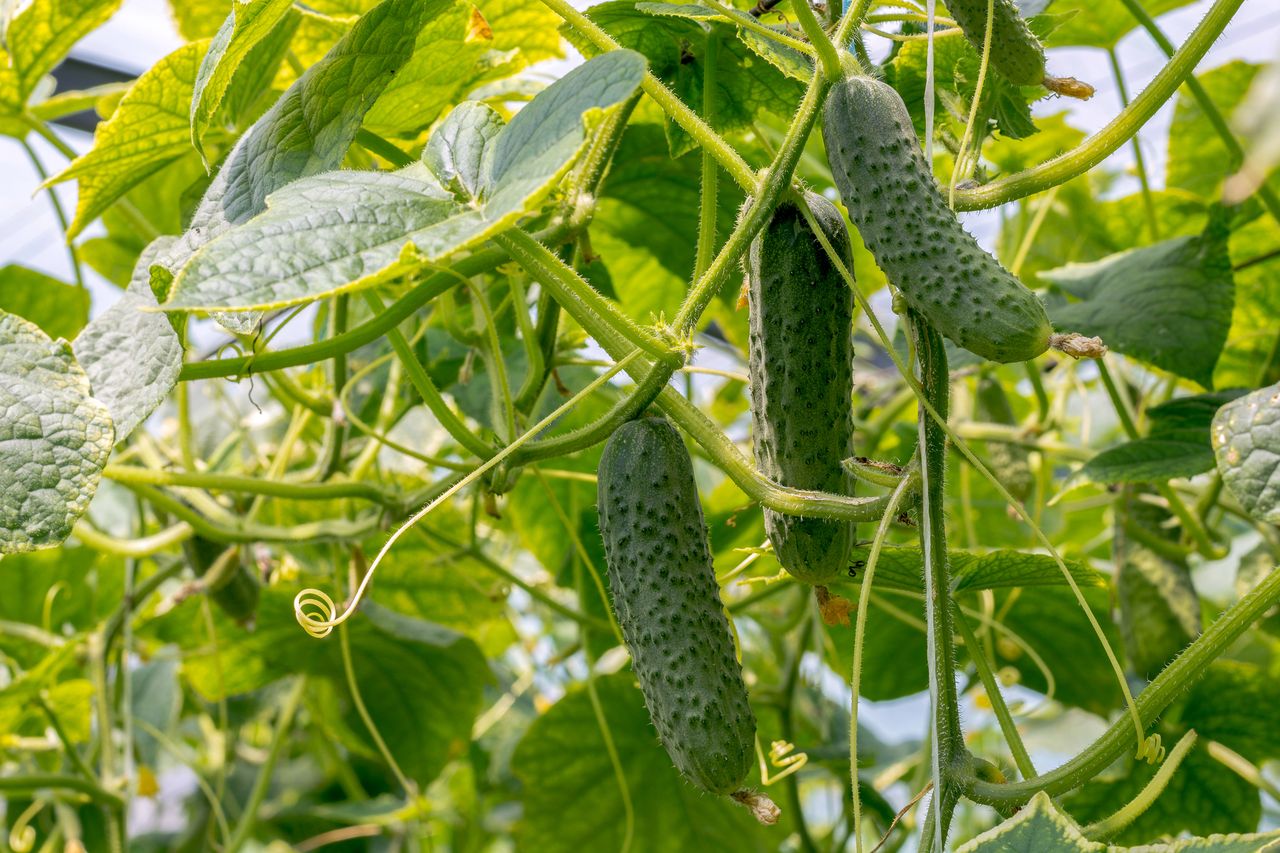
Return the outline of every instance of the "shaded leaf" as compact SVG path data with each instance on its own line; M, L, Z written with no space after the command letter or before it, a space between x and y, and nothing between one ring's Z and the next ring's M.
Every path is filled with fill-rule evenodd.
M1110 348L1212 388L1214 366L1230 328L1234 288L1227 246L1228 228L1221 215L1198 237L1180 237L1147 247L1125 251L1093 263L1071 264L1040 275L1078 300L1049 309L1056 329L1100 336Z
M1015 550L999 550L982 553L948 550L948 562L951 568L953 593L1012 587L1047 586L1065 585L1066 581L1056 561L1049 555L1020 552ZM919 548L890 546L882 549L873 582L878 587L882 584L906 591L923 592L923 561ZM1076 582L1083 586L1106 586L1105 578L1079 561L1067 560L1066 564ZM850 562L860 576L869 555L869 547L860 546L853 551Z
M1087 840L1073 820L1058 809L1046 793L1039 792L1011 818L957 848L957 853L1062 853L1105 853L1107 845Z
M133 84L109 119L97 127L92 148L44 183L48 186L74 179L79 183L76 212L68 228L68 237L74 237L133 186L189 150L191 139L188 121L189 101L206 42L196 42L182 46L154 65Z
M1271 523L1280 523L1280 383L1253 392L1222 407L1214 419L1212 437L1218 468L1228 489L1251 515Z
M1179 91L1170 130L1166 166L1166 186L1186 189L1210 201L1220 197L1224 180L1237 171L1241 164L1240 158L1230 153L1212 122L1204 113L1197 99L1185 89ZM1237 60L1197 76L1198 80L1221 115L1230 115L1242 99L1261 66Z
M10 264L0 268L0 310L19 316L37 325L51 338L72 339L88 321L89 309L89 294L87 290L64 282L36 270L15 264Z
M625 825L623 799L587 690L578 686L532 723L517 747L511 766L522 783L523 816L517 830L521 849L573 853L587 849L622 849ZM621 673L596 679L596 689L630 792L635 812L633 850L709 850L764 851L773 848L768 836L744 809L724 798L708 796L682 779L659 743L632 675Z
M107 407L90 396L90 382L65 341L52 342L35 324L0 311L0 555L55 546L65 539L90 502L112 447L113 425Z
M1145 438L1134 440L1104 451L1091 459L1081 471L1092 481L1105 484L1144 482L1159 482L1175 478L1188 478L1212 469L1214 464L1212 449L1205 443L1184 441L1173 439Z
M88 375L95 397L107 406L115 426L115 442L122 442L163 402L176 383L182 365L184 348L168 316L145 309L156 309L157 303L149 282L151 263L174 243L174 237L159 237L142 252L127 291L108 309L87 325L73 343L75 355Z

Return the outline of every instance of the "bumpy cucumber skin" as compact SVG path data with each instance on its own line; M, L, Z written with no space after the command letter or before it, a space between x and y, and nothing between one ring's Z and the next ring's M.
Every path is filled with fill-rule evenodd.
M645 418L623 424L608 441L598 468L598 507L614 607L652 720L663 744L676 767L693 783L713 794L730 794L740 789L751 767L756 726L715 579L708 538L688 453L675 429L662 418Z
M911 305L953 342L991 361L1007 363L1028 360L1046 351L1052 331L1046 311L1037 297L978 245L949 209L926 163L907 110L898 92L882 82L864 77L851 77L835 85L824 107L824 138L835 183L866 245L885 274Z
M784 202L752 244L748 261L750 321L749 362L755 462L762 473L785 486L850 495L853 483L840 462L853 453L852 380L852 348L853 294L795 205ZM855 527L849 522L785 515L766 509L764 515L766 530L780 564L797 579L812 584L826 583L846 570ZM812 192L804 198L828 240L851 271L852 263L850 240L842 215L831 202Z
M1019 85L1040 85L1045 78L1045 55L1043 46L1029 28L1012 0L994 0L991 48L991 62L1009 81ZM988 0L948 0L947 8L970 42L981 53L985 37Z

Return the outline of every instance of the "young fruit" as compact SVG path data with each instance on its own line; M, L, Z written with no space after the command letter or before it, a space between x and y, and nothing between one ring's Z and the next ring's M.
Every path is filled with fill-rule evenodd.
M755 460L760 472L786 486L844 494L851 493L851 479L840 462L852 454L852 348L853 294L810 228L798 206L784 202L753 243L748 258L748 299L750 307L749 362ZM846 570L855 530L850 522L786 515L765 509L765 527L780 564L797 579L812 584L824 584ZM842 215L833 204L815 193L805 193L805 203L848 269L853 269L850 242Z
M197 536L183 544L183 549L189 564L197 576L201 589L208 594L211 601L233 619L242 624L253 620L260 596L260 586L240 560L238 550Z
M834 178L855 225L882 270L914 309L951 340L985 358L1000 362L1025 361L1046 351L1052 330L1045 309L1036 296L986 252L960 224L936 185L901 97L888 85L866 77L851 77L835 85L826 103L823 134Z
M991 471L1019 501L1025 501L1034 487L1035 479L1029 463L1029 451L1024 447L1010 443L992 442L986 446ZM995 376L985 375L978 380L976 401L977 415L989 422L1011 426L1017 425L1008 397L1003 387Z
M1013 0L994 0L990 61L1009 81L1018 85L1040 85L1045 79L1045 55L1043 46L1026 24ZM948 0L947 8L972 45L981 53L986 33L988 0Z
M608 441L598 468L598 509L614 606L649 712L662 742L676 767L693 783L713 794L736 794L751 768L756 727L714 574L708 538L688 453L676 430L663 418L644 418L623 424Z

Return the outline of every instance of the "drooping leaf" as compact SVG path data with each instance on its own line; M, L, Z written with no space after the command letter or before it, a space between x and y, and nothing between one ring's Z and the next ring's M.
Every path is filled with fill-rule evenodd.
M88 321L89 307L88 291L30 268L15 264L8 264L0 269L0 310L19 316L36 324L51 338L72 339Z
M201 156L205 156L202 139L222 104L242 64L251 56L253 49L281 28L291 35L293 28L286 25L286 18L293 5L287 0L234 0L232 12L209 44L194 81L190 107L190 140Z
M248 310L299 304L337 292L370 285L465 249L508 227L540 204L573 162L587 139L585 122L626 100L638 88L644 69L643 58L630 51L616 51L599 57L568 73L527 106L493 139L490 166L482 190L484 205L462 205L436 184L424 167L416 163L396 173L335 172L298 182L273 195L267 212L209 244L180 275L164 308L171 310Z
M1132 670L1141 677L1151 679L1200 633L1200 602L1191 580L1190 569L1185 559L1161 551L1161 545L1177 545L1177 533L1164 526L1170 516L1168 512L1141 500L1144 491L1128 486L1122 491L1115 508L1116 524L1113 546L1116 590L1120 613L1120 627L1125 639L1125 649Z
M24 137L30 128L17 119L47 75L60 63L76 42L110 18L120 6L121 0L34 0L22 6L8 23L5 32L5 47L0 47L0 132Z
M149 282L151 263L174 243L174 237L160 237L144 250L138 261L128 289L113 305L86 326L73 343L74 354L88 376L95 397L107 406L115 426L115 442L122 442L163 402L176 383L183 361L183 344L167 316L147 310L158 306Z
M1056 561L1048 555L1008 550L999 550L983 553L949 550L948 561L951 568L953 593L1013 587L1050 586L1065 585L1066 581ZM882 549L874 578L876 588L882 584L906 591L923 592L923 560L919 548L891 546ZM1105 586L1105 578L1077 560L1067 560L1066 564L1076 582L1082 586ZM851 563L860 578L869 556L869 547L859 546L851 554Z
M36 325L14 315L0 312L0 555L55 546L64 540L89 505L112 447L113 425L107 407L90 396L90 382L65 341L52 341Z
M188 151L191 143L188 119L188 104L206 42L194 42L181 47L153 66L136 81L107 121L98 126L92 148L46 182L47 186L74 179L79 183L76 212L68 229L68 237L74 237L133 186Z
M622 795L587 691L579 686L533 722L516 748L511 767L522 783L523 815L517 830L521 848L556 853L589 849L622 849L625 824ZM596 679L595 687L629 790L635 814L632 850L708 850L763 851L771 849L769 837L743 808L724 798L706 795L682 779L658 741L633 677L626 672ZM566 811L565 803L574 803L576 807Z
M1218 468L1228 489L1251 515L1271 523L1280 523L1280 383L1257 390L1222 407L1214 419L1212 437Z
M1223 216L1216 216L1201 236L1176 238L1152 246L1126 251L1093 263L1071 264L1040 275L1078 300L1049 310L1056 329L1100 336L1109 348L1212 388L1213 370L1230 328L1234 287L1227 244L1228 228Z

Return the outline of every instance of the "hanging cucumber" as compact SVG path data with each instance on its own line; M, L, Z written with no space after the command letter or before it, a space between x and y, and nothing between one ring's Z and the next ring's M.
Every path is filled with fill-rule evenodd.
M888 278L916 311L955 343L987 359L1000 362L1025 361L1047 350L1052 330L1045 309L1037 297L981 247L956 219L943 197L926 162L906 108L897 91L882 82L864 77L850 77L835 85L825 105L823 132L834 180L865 243Z
M197 536L183 544L183 550L189 564L197 577L192 590L206 593L214 604L234 620L243 624L253 619L260 595L260 586L240 560L240 549L236 546L228 546Z
M598 468L598 508L613 603L649 711L660 738L674 764L689 781L712 794L729 795L754 807L757 796L742 789L752 765L756 724L714 575L708 538L688 453L678 433L665 419L648 417L621 425L607 443Z
M990 63L1007 79L1016 85L1029 86L1043 85L1059 94L1086 100L1094 94L1093 87L1072 78L1057 78L1046 75L1045 48L1028 26L1013 0L994 0L993 5L990 56ZM951 0L946 4L948 10L975 49L981 54L984 45L987 25L988 0Z
M749 361L755 461L761 472L784 486L850 495L852 483L841 462L851 456L854 427L852 414L853 294L794 203L781 204L751 246L748 261L748 300L750 307ZM824 584L846 570L855 527L849 522L786 515L765 509L765 528L781 565L794 577L809 584ZM833 204L815 193L805 193L805 203L848 269L852 269L851 246L844 219Z

